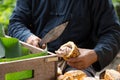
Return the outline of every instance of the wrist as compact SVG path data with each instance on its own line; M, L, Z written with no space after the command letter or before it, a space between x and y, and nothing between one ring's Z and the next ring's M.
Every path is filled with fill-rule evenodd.
M91 50L91 54L93 57L93 63L97 62L98 61L98 57L95 51L96 50Z

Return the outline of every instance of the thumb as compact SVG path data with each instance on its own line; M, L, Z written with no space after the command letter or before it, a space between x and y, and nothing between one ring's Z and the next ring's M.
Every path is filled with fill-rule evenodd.
M44 49L47 47L47 44L43 44L41 48Z

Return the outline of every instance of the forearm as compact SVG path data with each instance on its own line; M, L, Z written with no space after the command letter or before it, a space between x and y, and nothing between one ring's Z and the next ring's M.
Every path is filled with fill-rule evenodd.
M119 38L120 34L120 27L118 26L114 27L111 27L114 29L112 29L102 36L100 37L98 42L95 48L94 49L98 57L98 63L96 64L100 64L99 69L102 69L106 66L114 59L118 52L120 48L120 44L119 46L120 42L120 36Z
M27 38L31 35L32 35L32 34L29 29L28 29L22 24L18 22L17 22L13 24L11 24L9 25L8 30L8 35L12 37L14 37L20 39L22 41L26 42Z
M112 3L112 0L94 0L92 5L93 5L91 9L91 14L93 14L92 17L94 17L93 21L94 25L93 36L95 43L96 47L95 45L94 49L98 57L98 61L94 64L93 65L95 69L99 71L100 70L104 68L106 66L114 59L118 52L120 48L120 24L117 16Z
M31 17L31 11L29 3L30 5L31 3L31 1L27 0L21 1L23 0L17 0L17 3L15 8L13 12L9 22L10 22L9 26L8 27L8 35L13 36L11 37L15 37L23 41L27 41L25 40L32 34L30 30L28 28L30 27L31 21L32 20Z

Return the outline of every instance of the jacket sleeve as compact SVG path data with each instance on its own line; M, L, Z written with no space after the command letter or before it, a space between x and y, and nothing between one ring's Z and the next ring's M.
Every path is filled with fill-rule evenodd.
M30 30L29 29L31 21L32 21L31 16L31 0L17 0L17 3L15 8L10 19L10 22L8 28L8 34L9 36L17 38L23 41L27 41L25 40L32 34Z
M95 31L96 33L93 34L97 35L97 43L95 47L94 48L94 49L96 52L98 56L98 62L97 62L94 64L93 65L94 68L98 71L102 69L106 66L111 63L111 62L115 57L119 51L120 47L120 26L119 21L116 14L111 0L92 0L93 2L92 12L94 19L93 18L94 26L96 26Z

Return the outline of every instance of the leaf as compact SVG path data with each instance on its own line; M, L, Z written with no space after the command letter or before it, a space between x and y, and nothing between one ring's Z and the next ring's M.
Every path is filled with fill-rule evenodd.
M30 54L30 50L28 48L21 46L22 52L22 56L24 56Z
M4 46L5 50L5 57L7 58L20 57L22 55L21 48L21 44L20 44L18 39L14 38L0 38Z
M39 52L41 53L36 53L23 56L15 58L4 58L0 59L0 62L8 62L18 60L26 59L36 57L45 56L49 54L46 52Z
M0 37L5 37L4 27L0 24Z
M25 71L18 72L10 73L6 74L5 79L6 80L14 80L12 79L17 80L24 80L30 78L34 77L33 76L33 71L31 70L27 70Z
M0 39L0 58L5 57L5 50L3 45Z

